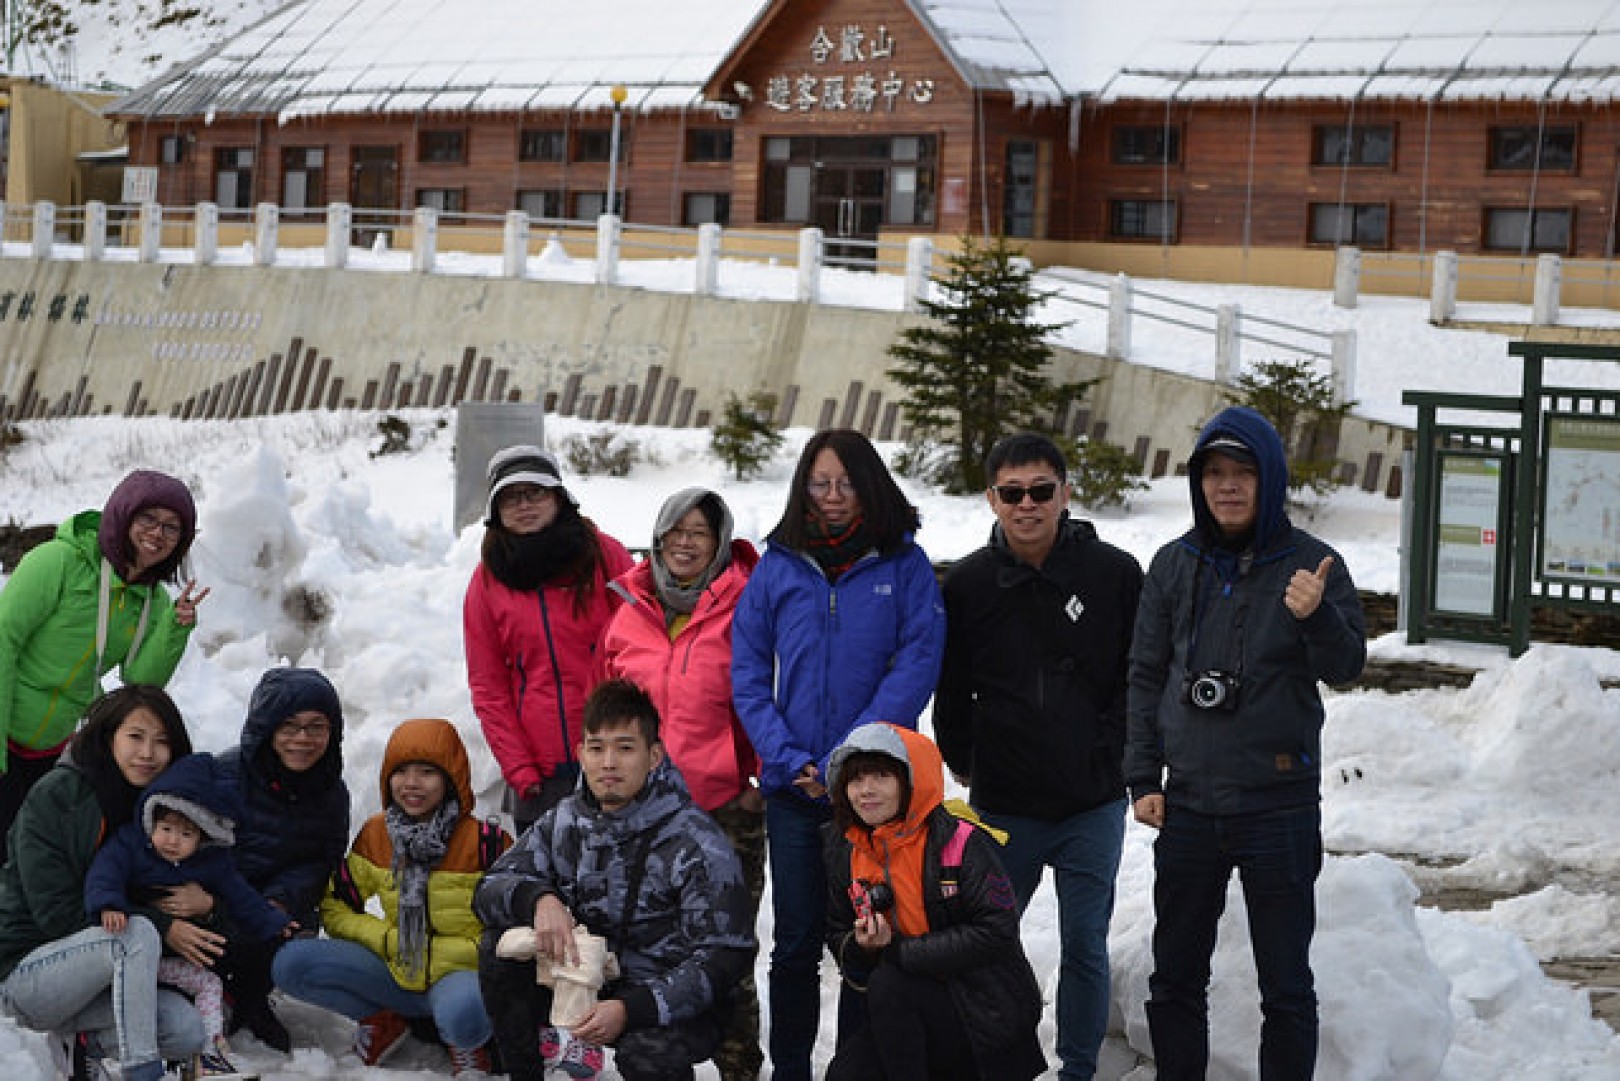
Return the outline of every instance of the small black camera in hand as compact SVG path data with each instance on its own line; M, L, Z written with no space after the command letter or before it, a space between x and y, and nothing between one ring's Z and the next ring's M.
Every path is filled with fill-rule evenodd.
M1241 681L1236 674L1214 669L1185 677L1183 683L1183 699L1195 707L1204 710L1230 712L1236 708Z
M865 919L877 913L885 913L893 908L895 899L892 887L886 881L875 881L864 879L856 879L850 885L848 892L857 920Z

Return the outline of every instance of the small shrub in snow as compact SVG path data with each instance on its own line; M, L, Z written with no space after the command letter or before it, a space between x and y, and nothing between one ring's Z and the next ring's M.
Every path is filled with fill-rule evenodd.
M627 477L635 465L646 459L640 443L616 430L604 429L592 434L574 436L564 441L561 449L571 468L582 476L596 476Z

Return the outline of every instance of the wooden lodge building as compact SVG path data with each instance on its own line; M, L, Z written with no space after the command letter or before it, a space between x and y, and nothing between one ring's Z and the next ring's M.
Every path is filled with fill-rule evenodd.
M919 234L1001 233L1026 240L1042 262L1095 243L1226 249L1330 249L1341 244L1394 251L1614 256L1620 184L1620 4L1612 0L1270 0L684 0L303 0L110 106L107 114L126 124L130 165L147 171L156 202L179 207L212 200L226 213L273 201L288 215L344 201L363 214L431 205L447 215L499 215L520 208L536 219L595 219L614 175L616 208L632 223L788 231L819 225L830 242ZM621 161L611 167L616 113Z

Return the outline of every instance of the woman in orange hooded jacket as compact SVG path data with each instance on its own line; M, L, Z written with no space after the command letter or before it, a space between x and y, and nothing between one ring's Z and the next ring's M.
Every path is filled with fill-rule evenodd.
M855 729L829 759L829 789L840 834L831 835L828 846L829 913L827 942L850 984L865 992L869 1026L841 1043L827 1073L828 1081L881 1078L891 1081L949 1078L1024 1081L1039 1076L1047 1066L1036 1033L1042 1009L1041 993L1019 938L1017 901L990 834L943 806L943 767L938 748L924 735L886 723L871 723Z

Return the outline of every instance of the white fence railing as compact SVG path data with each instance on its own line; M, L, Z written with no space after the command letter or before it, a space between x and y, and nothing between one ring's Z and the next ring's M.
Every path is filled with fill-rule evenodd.
M530 217L520 210L498 215L448 214L425 206L414 211L359 209L339 203L317 210L289 211L268 202L249 210L227 210L207 202L188 208L87 203L83 208L61 208L44 201L28 207L0 206L0 237L38 259L79 257L86 261L186 262L209 266L223 261L225 246L242 251L237 258L259 266L362 267L354 253L407 253L410 271L436 273L444 253L498 254L501 276L523 279L554 249L574 260L593 260L593 281L616 285L625 259L692 260L691 291L701 295L717 294L721 260L755 261L796 267L795 300L820 304L825 269L850 268L902 275L904 309L919 312L932 282L944 269L936 245L927 236L891 241L828 237L815 228L784 232L730 230L714 224L688 228L628 224L607 213L592 222ZM1055 287L1053 303L1108 312L1106 355L1115 360L1132 360L1132 326L1141 319L1206 336L1216 358L1215 380L1230 384L1241 373L1244 350L1263 346L1328 367L1338 400L1350 400L1354 382L1355 336L1349 329L1327 333L1241 311L1237 305L1203 305L1142 288L1126 277L1059 270L1042 272L1042 285Z
M1208 339L1215 356L1214 380L1230 386L1242 371L1245 352L1259 346L1282 351L1290 358L1327 368L1336 403L1353 399L1356 343L1355 331L1347 329L1328 332L1243 311L1238 304L1206 305L1142 288L1124 274L1108 276L1081 271L1047 270L1040 275L1041 284L1053 286L1052 302L1107 312L1106 356L1124 361L1133 357L1132 331L1138 319L1190 332Z
M411 271L433 273L442 251L499 253L504 277L525 277L539 234L574 258L594 257L596 282L614 284L623 258L693 259L695 292L708 295L716 291L721 258L797 265L799 301L819 303L823 267L899 273L906 282L904 309L916 312L935 269L936 249L929 238L898 240L828 237L817 227L790 232L736 232L714 225L683 228L627 224L607 213L595 221L531 218L521 210L503 216L443 213L426 206L413 211L358 209L340 202L315 211L288 212L268 202L249 210L226 210L206 201L190 208L92 203L58 212L56 205L44 201L27 206L0 206L0 238L23 245L32 258L49 259L59 244L78 245L83 260L100 261L125 248L140 262L185 261L208 266L220 260L222 242L246 246L255 265L276 266L284 250L322 249L321 267L350 267L352 251L409 251Z
M1340 247L1336 252L1333 295L1337 306L1355 309L1367 278L1385 287L1386 291L1422 297L1427 285L1431 321L1440 326L1457 318L1459 293L1463 290L1500 302L1530 304L1529 323L1538 326L1558 325L1566 287L1574 291L1577 299L1609 306L1620 296L1620 266L1612 261L1568 260L1555 252L1521 256L1503 255L1460 255L1452 250L1425 254L1384 252L1365 253L1354 247Z

